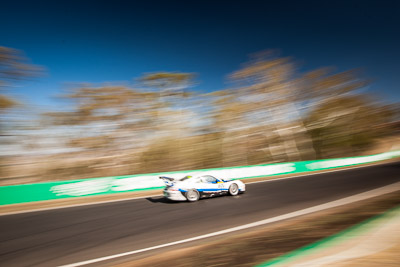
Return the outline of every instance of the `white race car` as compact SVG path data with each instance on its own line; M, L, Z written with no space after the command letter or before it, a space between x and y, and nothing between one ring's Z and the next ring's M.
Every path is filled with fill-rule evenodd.
M245 184L239 180L232 180L218 179L213 176L209 175L202 175L194 177L190 176L186 176L181 179L176 179L164 176L158 177L165 182L166 186L163 192L165 197L171 200L176 201L186 201L186 200L191 202L199 200L202 196L215 196L219 195L228 194L233 196L245 192Z

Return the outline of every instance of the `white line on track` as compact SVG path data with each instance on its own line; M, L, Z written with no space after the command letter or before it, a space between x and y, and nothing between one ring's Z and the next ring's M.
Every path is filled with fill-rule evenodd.
M85 206L93 205L97 205L116 202L129 201L137 199L149 198L150 197L162 196L162 194L153 194L155 195L140 196L142 197L125 198L113 200L102 201L90 203L85 203L68 205L59 207L51 207L45 208L35 209L24 211L18 211L5 213L1 213L0 216L12 215L26 213L38 212L51 210L69 208ZM246 184L260 183L267 182L272 182L281 180L292 179L302 177L322 174L336 172L349 170L361 168L373 167L379 165L383 165L390 164L393 162L385 162L379 163L373 165L349 167L344 166L343 168L331 170L324 170L321 172L309 173L292 176L266 180L251 182L247 182ZM246 178L249 179L258 179L256 178ZM245 180L247 179L242 179ZM0 209L1 211L1 206Z
M211 233L190 238L168 243L146 248L98 258L65 265L60 267L74 267L91 264L126 256L136 254L143 252L180 244L216 236L233 232L246 229L263 225L304 215L344 205L363 200L400 190L400 182L396 182L396 183L358 194L323 204L300 210L282 215L243 225Z

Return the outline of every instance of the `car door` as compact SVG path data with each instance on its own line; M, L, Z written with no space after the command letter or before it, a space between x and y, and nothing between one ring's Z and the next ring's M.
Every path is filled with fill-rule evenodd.
M214 177L210 175L206 175L202 177L203 185L203 193L219 193L221 190L223 186L223 183L220 183L219 180Z

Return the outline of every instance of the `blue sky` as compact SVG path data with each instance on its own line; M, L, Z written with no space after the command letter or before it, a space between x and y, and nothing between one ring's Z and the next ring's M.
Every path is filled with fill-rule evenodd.
M400 101L399 49L400 45L400 1L284 1L247 1L131 1L9 1L2 3L0 11L0 45L20 49L36 64L44 66L48 73L36 80L20 84L14 92L21 95L30 102L37 105L55 107L60 103L51 97L60 94L66 83L90 82L94 83L111 82L130 82L145 72L167 71L197 72L199 84L195 90L210 91L226 88L225 76L238 69L247 59L248 54L267 49L280 49L283 56L292 56L304 71L325 66L336 66L338 71L354 68L362 68L365 76L373 80L373 84L367 89L372 93L377 94L387 101Z

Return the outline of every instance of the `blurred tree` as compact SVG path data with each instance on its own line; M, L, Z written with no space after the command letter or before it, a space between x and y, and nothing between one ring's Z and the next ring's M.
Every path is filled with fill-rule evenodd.
M86 149L105 149L109 151L113 149L117 150L137 145L132 137L150 130L156 125L153 119L153 111L157 104L157 99L154 93L143 92L122 86L115 86L93 87L84 86L73 90L72 92L61 97L73 101L72 111L44 113L44 116L51 125L64 126L72 126L75 132L69 142L69 145Z
M15 83L29 78L38 76L42 72L42 68L36 65L31 64L27 58L23 56L22 52L12 48L0 46L0 122L0 136L8 138L5 140L0 140L1 145L13 143L19 143L21 138L25 140L28 139L28 135L22 134L22 130L26 130L26 128L30 128L24 119L21 120L16 114L10 114L10 111L17 106L21 106L19 102L6 94L7 92ZM16 129L20 130L20 134L15 134Z
M21 122L16 121L15 117L10 117L9 111L18 106L19 102L6 94L7 89L10 89L16 82L39 75L41 71L41 68L30 63L28 59L24 57L20 51L8 47L0 46L0 138L0 145L9 145L10 143L17 144L19 143L19 139L23 137L21 132L18 137L13 131ZM0 176L2 176L3 170L3 159L0 155Z
M389 123L395 115L394 109L390 106L385 106L374 103L371 98L364 95L347 95L329 99L322 103L309 113L305 120L305 123L314 140L314 146L319 158L324 158L356 155L360 152L371 146L376 138L383 136L385 134L385 129L379 126Z
M172 171L200 169L221 167L221 150L219 146L219 133L209 133L195 136L189 136L182 138L169 136L158 138L148 145L142 154L139 166L139 172L143 173Z
M125 153L128 157L135 158L139 161L137 154L147 151L143 158L147 163L142 165L142 169L150 170L147 166L152 166L152 158L159 167L164 166L157 161L157 155L152 155L153 151L159 152L160 147L157 143L152 146L152 142L159 137L169 133L172 127L164 127L182 118L181 114L183 105L180 100L189 96L188 87L193 84L193 74L185 73L155 73L145 75L140 79L140 83L151 90L139 90L123 86L109 86L95 87L85 85L72 89L70 93L66 94L61 98L72 102L69 111L43 113L46 122L50 125L59 126L63 131L69 146L89 151L94 150L97 156L103 155L119 155L117 160L126 162L126 158L120 157L121 153ZM140 168L140 162L130 162L131 167L137 164ZM186 126L182 122L180 127L175 127L178 131ZM169 146L166 148L176 150L179 146ZM143 149L147 145L152 149Z
M160 121L163 116L161 115L167 112L171 115L175 112L178 116L175 116L175 121L179 115L181 120L185 107L184 100L191 96L193 94L188 89L194 85L194 79L195 75L191 73L159 72L157 73L152 73L143 75L139 80L144 87L149 88L151 92L158 96L158 101L159 105L156 111L156 115ZM161 124L158 126L162 127L165 126ZM174 116L169 116L170 119ZM184 123L179 126L184 126Z
M178 94L182 94L183 91L194 84L193 80L195 76L193 73L187 73L165 72L159 72L155 73L146 74L139 79L145 86L158 89L161 94L171 95Z
M28 78L37 76L41 72L41 68L35 65L29 63L28 59L24 57L20 51L11 48L0 46L0 112L3 112L17 105L17 101L5 95L4 92L6 88L10 88L15 82L23 80Z
M240 99L247 107L246 116L249 122L255 125L271 125L275 128L273 133L279 137L280 150L284 150L286 157L280 161L292 160L299 160L301 157L297 145L294 141L294 134L292 134L292 127L287 124L293 119L293 106L295 99L296 90L298 90L299 84L295 75L295 67L289 58L279 58L275 56L272 51L255 54L251 61L244 65L244 67L230 75L228 78L236 84L236 90ZM272 149L268 149L273 158L280 160ZM271 144L273 147L277 144Z
M247 137L249 124L244 115L249 111L249 106L245 103L240 101L239 96L235 90L227 89L224 90L216 91L206 94L206 99L207 105L212 105L210 112L209 118L212 122L211 127L211 133L217 132L219 134L213 135L220 140L218 140L221 151L221 166L248 165Z
M174 140L175 146L162 146L163 155L162 156L165 161L177 154L181 153L186 149L180 141L187 133L188 129L188 122L186 114L188 110L186 101L194 94L189 89L195 84L194 81L195 75L191 73L165 72L158 72L143 75L139 80L143 86L156 94L159 105L157 109L155 109L155 119L157 122L157 132L159 136L169 136L170 140ZM156 143L143 155L141 165L151 166L153 163L157 165L159 155L153 155L153 153L158 154L158 150L162 148Z
M17 102L11 98L4 95L0 95L0 112L3 112L7 110L16 106L17 104Z
M356 77L356 71L348 71L331 75L331 70L327 68L317 70L304 74L296 73L296 66L290 58L279 58L272 50L254 55L251 60L240 69L229 76L230 80L235 83L238 100L247 106L245 116L249 122L255 125L271 125L275 127L274 134L279 137L280 146L287 156L284 160L291 161L295 160L315 158L315 152L312 145L312 139L303 122L303 117L313 105L327 99L338 97L351 92L364 86L367 82ZM272 157L276 158L271 149Z

